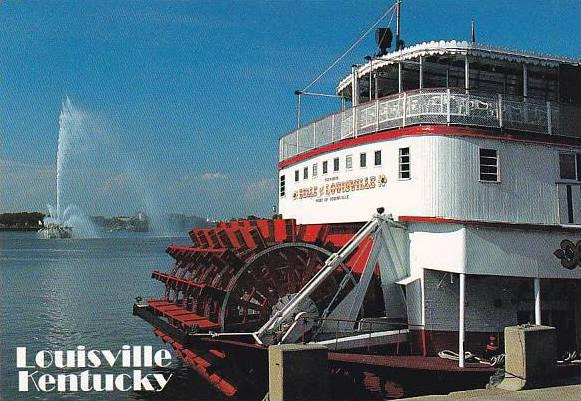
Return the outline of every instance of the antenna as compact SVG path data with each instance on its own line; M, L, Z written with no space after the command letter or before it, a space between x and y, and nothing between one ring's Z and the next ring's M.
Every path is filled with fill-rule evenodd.
M396 32L395 49L396 51L401 50L405 47L405 43L404 41L400 39L401 14L401 0L396 0Z
M395 41L396 51L400 49L400 26L401 6L401 0L396 0L396 39Z
M472 17L471 24L471 43L475 43L475 21L474 17Z

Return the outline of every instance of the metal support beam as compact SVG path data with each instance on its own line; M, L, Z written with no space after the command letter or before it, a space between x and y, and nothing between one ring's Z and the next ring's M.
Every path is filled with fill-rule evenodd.
M420 56L419 61L419 88L422 89L423 87L423 63L424 57L422 56Z
M470 88L470 72L468 55L465 55L465 86L464 84L466 92L467 94Z
M499 128L503 129L503 111L502 94L499 93L498 95L497 104L497 111L499 124Z
M372 97L372 83L373 65L373 58L371 58L370 61L369 81L369 100L371 103Z
M356 233L354 237L337 252L333 254L326 260L325 264L293 298L287 305L270 318L268 322L259 329L256 333L259 337L283 323L295 313L298 306L317 289L320 284L327 278L336 271L336 270L344 261L348 257L354 252L362 241L374 232L385 218L382 214L384 210L381 210Z
M403 64L400 60L400 62L398 62L398 90L400 94L403 90Z
M540 278L534 278L534 289L535 311L535 324L537 325L541 325L541 297Z
M297 93L297 99L298 97L297 104L297 127L300 128L301 128L301 93Z
M552 135L553 133L552 122L552 111L551 102L549 101L547 101L547 131L549 135Z
M528 95L528 68L527 64L523 64L523 96L526 98Z
M358 105L359 103L359 90L357 73L357 65L353 65L352 68L352 106L354 107Z
M396 51L401 49L400 48L400 34L401 14L401 0L396 0L396 30L395 47Z
M528 68L527 64L523 63L523 90L524 112L524 119L525 123L528 123L529 119L528 100L527 101L528 93Z
M465 352L464 348L465 336L465 273L460 273L459 288L460 286L459 293L459 367L464 369L465 365Z

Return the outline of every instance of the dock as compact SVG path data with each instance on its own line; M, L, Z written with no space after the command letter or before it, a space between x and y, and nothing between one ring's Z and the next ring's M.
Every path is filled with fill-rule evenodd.
M433 371L463 373L482 373L490 375L495 372L495 368L487 364L475 363L466 363L465 368L460 368L457 361L436 357L432 357L400 355L372 355L341 353L329 353L328 358L330 362L337 363L355 364L385 368L393 368L422 371Z
M514 392L496 388L492 389L482 389L454 392L447 395L435 395L407 398L401 400L426 401L470 400L476 401L481 400L493 401L495 400L518 401L524 400L547 401L557 400L574 401L578 401L581 397L581 384L574 385L551 387L518 391Z

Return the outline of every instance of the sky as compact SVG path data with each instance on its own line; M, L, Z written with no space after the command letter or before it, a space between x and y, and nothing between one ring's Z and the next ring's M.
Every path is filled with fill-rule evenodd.
M276 201L278 138L296 126L296 98L292 92L305 86L339 56L391 6L391 1L292 0L198 1L163 0L151 1L99 0L67 1L0 0L0 211L46 211L46 204L56 202L56 160L60 108L67 95L76 107L99 122L100 129L87 132L89 147L79 143L70 154L66 201L77 205L89 215L128 215L154 206L168 212L223 218L254 215L269 216ZM429 40L469 39L471 17L475 18L478 43L581 58L579 0L526 1L446 0L404 0L402 6L402 37L408 45ZM348 74L352 63L359 63L376 48L373 33L310 90L332 94L338 81ZM303 102L303 121L316 119L341 107L335 99L305 98Z

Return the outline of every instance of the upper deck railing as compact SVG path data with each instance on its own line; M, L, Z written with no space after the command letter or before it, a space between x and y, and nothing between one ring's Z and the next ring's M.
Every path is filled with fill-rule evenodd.
M422 89L407 91L366 103L332 114L298 129L280 138L280 161L341 140L385 130L423 124L471 126L519 131L540 134L581 138L581 107L561 103L521 97L477 92L458 89L436 88L438 89Z

